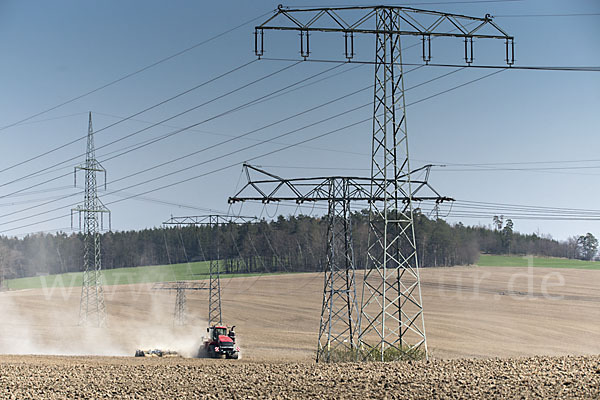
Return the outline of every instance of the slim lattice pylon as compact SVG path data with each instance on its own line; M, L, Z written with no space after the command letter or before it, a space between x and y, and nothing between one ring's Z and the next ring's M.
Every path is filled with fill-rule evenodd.
M79 324L100 327L106 326L107 318L103 291L100 234L102 227L102 213L110 213L97 196L97 172L105 174L105 170L95 158L95 152L91 114L90 112L87 141L86 163L75 168L75 177L78 169L85 171L85 187L84 204L72 209L72 213L77 212L79 216L79 224L81 230L81 220L83 220L84 247L83 276L79 315Z
M347 179L332 179L329 186L330 196L328 212L327 250L326 267L324 273L324 280L323 299L318 340L317 361L331 361L347 359L348 352L356 349L357 331L359 310L357 302L355 282L355 270L352 237L349 188Z
M384 193L383 201L371 203L370 208L368 257L363 286L363 296L361 306L361 344L367 348L369 355L380 359L393 358L399 352L411 351L421 348L427 353L427 347L413 219L412 201L401 204L398 200L399 192L412 193L410 180L400 181L401 177L410 176L405 109L404 84L400 43L400 35L391 32L400 31L400 18L397 10L384 8L377 11L376 22L377 31L390 33L376 33L375 80L371 175L373 180L370 191ZM380 180L395 179L396 185L379 185Z
M174 312L173 324L179 326L183 326L187 323L186 312L186 291L191 290L206 290L204 282L176 281L172 282L163 282L155 283L152 288L154 290L161 290L176 291L176 296Z
M280 5L273 15L255 29L255 53L260 58L264 53L265 31L294 31L300 34L300 56L306 60L311 54L309 37L314 32L338 33L344 36L345 56L350 62L355 54L354 35L376 35L375 82L371 175L370 238L361 305L359 343L364 358L384 360L413 355L427 354L427 349L412 212L413 192L411 186L405 113L404 80L400 43L400 36L413 36L422 40L422 61L427 65L431 60L431 39L441 37L457 38L464 41L464 60L469 65L473 63L474 39L497 39L505 41L506 61L508 65L514 64L514 38L502 30L489 14L482 18L406 7L384 6L323 7L295 9ZM399 180L407 177L406 182Z

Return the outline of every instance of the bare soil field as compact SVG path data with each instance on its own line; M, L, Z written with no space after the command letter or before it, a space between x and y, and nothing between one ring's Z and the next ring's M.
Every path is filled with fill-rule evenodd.
M431 361L411 364L349 364L329 366L314 365L323 283L321 274L298 274L222 279L223 323L236 326L243 360L165 359L133 359L134 350L157 348L176 350L185 356L194 356L206 327L207 293L201 291L188 293L188 326L173 327L174 293L151 290L151 285L110 286L105 288L109 327L105 329L77 327L80 288L44 288L0 293L0 354L14 354L1 357L0 398L71 398L108 397L135 398L208 397L208 393L239 397L260 396L288 398L301 397L380 397L386 387L398 394L412 393L423 398L490 397L550 397L597 398L600 373L600 271L565 269L490 267L456 267L421 269L426 325ZM72 357L23 356L26 354L76 356Z
M197 359L152 358L148 359L105 357L0 356L0 397L7 399L33 398L38 399L109 398L129 399L134 398L157 399L188 398L232 398L236 399L267 398L287 399L306 398L337 399L341 398L370 399L420 398L425 399L483 399L532 398L597 399L600 395L600 356L541 357L516 359L462 359L407 363L334 364L284 363Z

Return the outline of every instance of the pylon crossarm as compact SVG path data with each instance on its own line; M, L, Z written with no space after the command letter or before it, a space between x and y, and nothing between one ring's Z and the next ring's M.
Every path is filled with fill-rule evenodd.
M418 9L408 7L386 6L372 6L370 7L341 7L302 9L289 9L281 7L276 10L275 14L262 24L255 27L257 34L264 30L295 30L307 32L329 32L371 34L387 34L429 37L443 37L502 39L514 39L508 35L493 21L491 16L487 15L483 18ZM399 19L408 25L406 30L380 28L374 24L378 11L385 9L396 13ZM494 33L488 34L477 34L483 26L490 26ZM443 30L445 20L449 22L455 29ZM469 31L465 25L474 22L479 24ZM353 22L345 22L353 17ZM291 25L284 25L287 21Z
M285 179L258 168L245 164L244 168L267 176L271 179L253 179L248 172L247 176L248 182L233 196L228 199L229 203L249 201L273 202L286 201L294 201L298 203L322 201L356 201L379 202L391 198L395 198L405 204L411 201L434 201L438 203L455 200L451 198L440 195L428 181L428 173L425 180L421 179L410 180L410 174L403 174L403 179L389 179L379 178L373 179L364 177L346 176L318 177ZM410 183L417 185L413 195L409 196L403 185ZM330 187L343 186L347 188L345 194L331 192ZM414 173L420 172L423 168L418 168ZM394 191L400 194L393 196Z
M431 39L437 37L461 38L464 42L464 58L467 65L473 63L474 39L488 39L503 40L505 44L506 62L510 67L515 61L514 37L506 33L493 19L488 13L483 18L405 7L388 6L344 7L301 9L291 9L280 6L270 18L260 25L255 27L255 53L259 58L263 56L265 30L296 31L300 32L300 54L306 60L310 55L310 34L314 32L342 33L344 35L345 57L350 62L354 56L354 34L368 34L377 35L379 50L388 39L397 44L402 36L420 37L422 41L422 59L427 64L431 59ZM387 69L388 61L384 52L376 52L376 72L382 64ZM400 59L400 54L391 53L389 63L394 64ZM382 105L389 110L393 105L393 101L390 106ZM376 79L381 85L385 81ZM389 20L382 23L382 17ZM475 24L470 30L467 26ZM488 29L489 33L483 31ZM377 104L375 110L379 109Z
M180 289L187 290L208 290L206 283L202 282L178 281L173 281L171 282L158 282L153 285L152 290L182 290Z
M186 216L177 217L171 216L171 218L163 223L163 225L190 226L211 226L222 225L232 223L248 223L257 221L257 217L245 216L223 215L219 214L212 214L208 215Z

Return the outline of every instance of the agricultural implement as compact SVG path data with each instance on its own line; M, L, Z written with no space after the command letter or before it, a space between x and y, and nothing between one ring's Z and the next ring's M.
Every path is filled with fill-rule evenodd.
M136 350L135 357L180 357L180 355L175 351L155 349L151 350Z

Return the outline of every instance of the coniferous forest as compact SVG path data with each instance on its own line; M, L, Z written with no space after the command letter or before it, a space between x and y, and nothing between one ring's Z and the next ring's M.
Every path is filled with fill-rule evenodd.
M321 271L325 262L327 225L326 217L299 216L281 217L274 220L238 225L230 224L211 228L206 226L164 227L134 231L105 232L101 235L103 269L190 262L214 259L225 260L225 273L300 271ZM557 257L582 258L581 244L576 237L563 242L533 234L523 234L513 231L513 223L504 227L451 225L441 219L434 220L416 212L415 217L415 231L419 263L421 267L464 265L476 263L480 253L499 254L528 254ZM0 237L0 264L7 279L45 274L54 274L79 271L82 265L83 237L81 233L32 234L23 238ZM364 268L367 258L368 230L368 211L354 212L352 219L352 231L356 268Z

